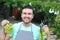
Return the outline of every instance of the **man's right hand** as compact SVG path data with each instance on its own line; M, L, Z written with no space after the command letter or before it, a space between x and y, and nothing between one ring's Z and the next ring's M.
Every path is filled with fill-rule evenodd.
M2 27L8 23L10 22L7 20L3 20L1 23Z

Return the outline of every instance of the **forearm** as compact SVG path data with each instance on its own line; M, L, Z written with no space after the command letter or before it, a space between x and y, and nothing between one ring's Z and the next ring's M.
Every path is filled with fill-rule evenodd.
M10 36L7 34L6 33L5 40L10 40Z
M48 32L47 35L47 40L50 40L50 32Z
M0 40L4 40L5 38L4 30L3 28L0 32Z

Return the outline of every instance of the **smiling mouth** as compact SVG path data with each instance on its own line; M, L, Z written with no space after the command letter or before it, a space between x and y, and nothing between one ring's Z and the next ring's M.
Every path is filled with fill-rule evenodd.
M25 17L24 19L31 19L29 17Z

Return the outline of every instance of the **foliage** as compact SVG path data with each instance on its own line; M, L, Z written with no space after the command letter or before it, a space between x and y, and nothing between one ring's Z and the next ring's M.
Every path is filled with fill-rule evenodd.
M40 15L41 14L43 14L44 18L48 20L49 22L50 20L50 26L52 27L49 27L53 30L50 30L56 34L56 35L60 36L59 32L60 34L59 29L60 31L60 14L59 15L50 14L49 11L50 7L52 9L54 9L54 11L58 11L59 9L59 14L60 12L60 3L56 2L56 0L55 1L49 0L45 2L46 1L38 0L11 0L13 1L9 0L5 0L5 6L8 6L6 7L11 6L9 5L13 3L16 4L17 2L17 7L20 7L21 8L25 5L29 4L31 2L32 5L35 9L35 20L38 21L36 20L40 21L39 17L40 18L41 18ZM38 13L38 12L40 9L41 11ZM2 2L1 0L0 2ZM38 16L37 17L37 15L38 15Z
M55 31L56 29L55 33L59 36L57 37L60 37L60 31L59 33L60 27L60 14L56 16L55 23Z

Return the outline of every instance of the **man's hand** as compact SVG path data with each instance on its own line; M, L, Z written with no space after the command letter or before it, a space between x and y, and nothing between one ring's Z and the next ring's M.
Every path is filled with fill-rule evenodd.
M46 32L47 36L47 40L50 40L50 34L49 29L47 25L44 25L42 29Z
M47 25L44 25L42 29L47 33L49 32L49 29Z
M2 27L8 23L10 22L7 20L3 20L1 23Z
M7 20L3 20L1 23L2 27L4 27L4 25L5 25L10 22ZM10 37L6 32L4 40L10 40Z

